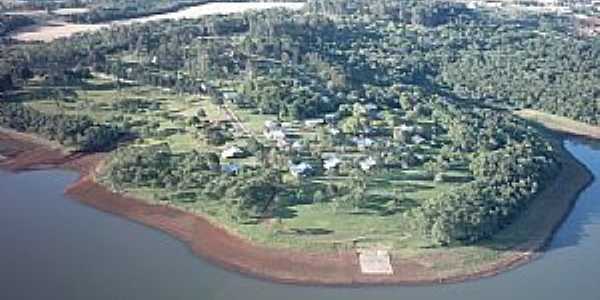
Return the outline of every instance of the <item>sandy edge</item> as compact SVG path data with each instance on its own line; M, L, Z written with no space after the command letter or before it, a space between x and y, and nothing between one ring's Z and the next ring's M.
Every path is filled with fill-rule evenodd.
M571 182L568 199L556 200L562 202L567 201L564 209L549 228L539 234L544 238L532 240L513 249L514 253L498 260L479 266L476 271L466 271L462 273L441 274L413 261L392 258L395 275L362 275L354 251L341 251L337 253L309 253L305 251L275 249L255 244L212 224L204 218L169 206L155 205L129 196L117 194L100 185L94 181L94 173L98 166L103 163L106 155L102 154L83 155L75 154L65 155L64 151L51 147L34 136L3 130L0 133L0 143L11 148L3 153L8 159L0 163L0 167L13 171L54 168L74 170L80 173L81 177L66 189L66 194L70 197L100 210L124 217L164 232L185 243L193 253L228 269L248 275L277 282L310 285L345 286L376 285L422 285L438 283L452 283L492 276L527 263L543 254L543 250L548 246L556 231L569 214L579 195L593 180L591 173L562 146L562 139L555 135L554 142L559 147L564 168L554 184L540 194L541 198L555 193L551 189L563 189L565 181Z
M161 13L127 19L117 20L97 23L93 24L79 23L73 23L57 20L51 20L44 24L37 24L24 27L14 31L10 35L11 38L22 42L49 42L61 38L67 38L75 34L96 31L113 26L120 26L155 21L189 19L195 19L211 15L226 15L243 13L247 11L273 9L280 8L294 10L299 10L303 8L305 4L304 2L287 2L284 0L275 2L211 2L211 1L193 6L185 7L172 12Z

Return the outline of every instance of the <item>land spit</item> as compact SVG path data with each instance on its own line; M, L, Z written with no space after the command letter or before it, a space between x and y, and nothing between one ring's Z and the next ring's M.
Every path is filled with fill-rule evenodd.
M541 255L556 231L568 215L579 194L594 178L562 145L562 138L554 134L554 145L558 147L562 171L555 182L538 195L538 199L532 203L531 209L536 209L536 205L548 205L557 208L546 212L538 231L522 244L506 250L506 254L494 261L482 263L475 268L465 268L441 272L431 266L436 263L442 263L451 256L435 255L425 256L418 259L397 257L391 254L389 264L393 271L386 274L366 274L362 272L356 251L346 250L331 252L311 252L289 249L276 249L257 244L233 233L204 217L186 212L170 206L152 204L134 197L116 193L97 183L95 179L96 171L106 158L106 154L101 153L91 154L69 153L48 143L44 143L33 136L2 130L0 134L0 151L6 158L0 166L11 171L22 171L53 168L62 168L77 171L81 175L78 181L66 188L66 194L76 200L100 210L124 217L170 234L185 243L193 253L231 270L277 282L312 285L354 286L359 285L416 285L457 282L491 276L524 264Z

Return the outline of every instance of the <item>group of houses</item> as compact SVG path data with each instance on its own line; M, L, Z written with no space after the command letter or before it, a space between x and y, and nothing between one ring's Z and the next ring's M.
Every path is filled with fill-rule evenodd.
M288 161L287 167L291 175L297 178L311 176L323 171L330 174L334 173L346 162L365 172L369 172L378 166L385 157L393 152L385 151L379 154L359 155L346 156L337 150L341 149L344 154L348 146L354 146L358 152L371 152L375 149L390 147L399 143L411 147L417 145L425 145L431 140L425 129L419 125L409 125L411 122L401 124L382 131L381 128L374 127L370 130L362 131L347 137L345 144L336 146L336 150L320 154L320 161L313 158L309 158L292 161ZM332 136L338 136L343 132L337 127L343 115L358 114L371 120L384 120L383 113L376 104L366 103L367 104L348 105L346 113L341 106L337 113L330 113L321 118L308 119L303 121L282 122L271 120L264 121L262 133L263 138L279 151L287 153L302 153L310 149L309 142L300 138L304 132L313 132L318 128L325 128L325 132ZM221 158L226 161L242 158L247 154L243 149L237 146L230 146L222 150ZM223 165L223 171L230 174L239 172L240 166L231 162ZM410 160L398 164L407 167L411 165ZM226 97L230 101L235 101L235 96Z

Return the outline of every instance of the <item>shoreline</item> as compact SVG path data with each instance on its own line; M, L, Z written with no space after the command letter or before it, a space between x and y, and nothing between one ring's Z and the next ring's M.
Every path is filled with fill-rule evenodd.
M0 130L0 152L7 158L0 162L0 167L16 172L21 171L58 168L76 171L80 174L80 179L65 188L65 193L68 197L102 211L117 215L164 232L184 243L194 255L201 257L228 270L275 282L293 284L323 286L407 285L425 285L460 282L494 276L523 265L543 255L563 221L567 218L579 195L593 180L592 174L563 147L563 138L552 132L551 138L558 150L563 169L554 182L544 189L537 197L561 205L560 209L551 212L541 231L526 241L508 249L512 253L489 262L484 263L471 270L455 270L440 272L417 263L413 260L392 256L392 266L397 272L392 275L367 275L361 273L356 252L347 250L334 253L310 253L298 250L269 248L240 237L200 216L169 206L152 204L130 196L115 193L94 181L95 170L105 160L106 154L67 154L61 149L51 147L35 136L4 130ZM566 186L560 183L571 182Z
M210 15L224 15L242 13L246 11L282 8L297 10L304 8L305 2L286 2L285 0L272 2L261 2L257 1L251 2L220 2L207 0L205 3L186 6L174 10L144 15L133 17L110 20L94 23L74 23L58 19L50 20L44 23L26 26L9 33L8 37L20 42L49 42L61 38L68 38L75 34L81 33L98 31L113 26L119 26L130 25L134 23L143 23L155 21L170 20L195 19Z

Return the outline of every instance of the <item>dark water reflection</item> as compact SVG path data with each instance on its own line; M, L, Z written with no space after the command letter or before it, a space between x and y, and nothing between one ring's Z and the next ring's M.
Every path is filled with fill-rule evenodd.
M482 299L565 299L600 300L600 184L598 180L582 194L574 210L555 238L552 248L543 258L521 268L492 278L459 284L425 287L322 288L318 287L302 287L269 283L225 271L191 255L184 245L162 233L87 207L63 197L63 188L77 176L68 172L52 170L12 174L0 172L0 299L51 299L64 300L87 299L141 299L145 300L162 299L282 300L331 299L455 299L459 300ZM574 140L567 142L567 147L594 172L595 176L600 176L600 147Z

